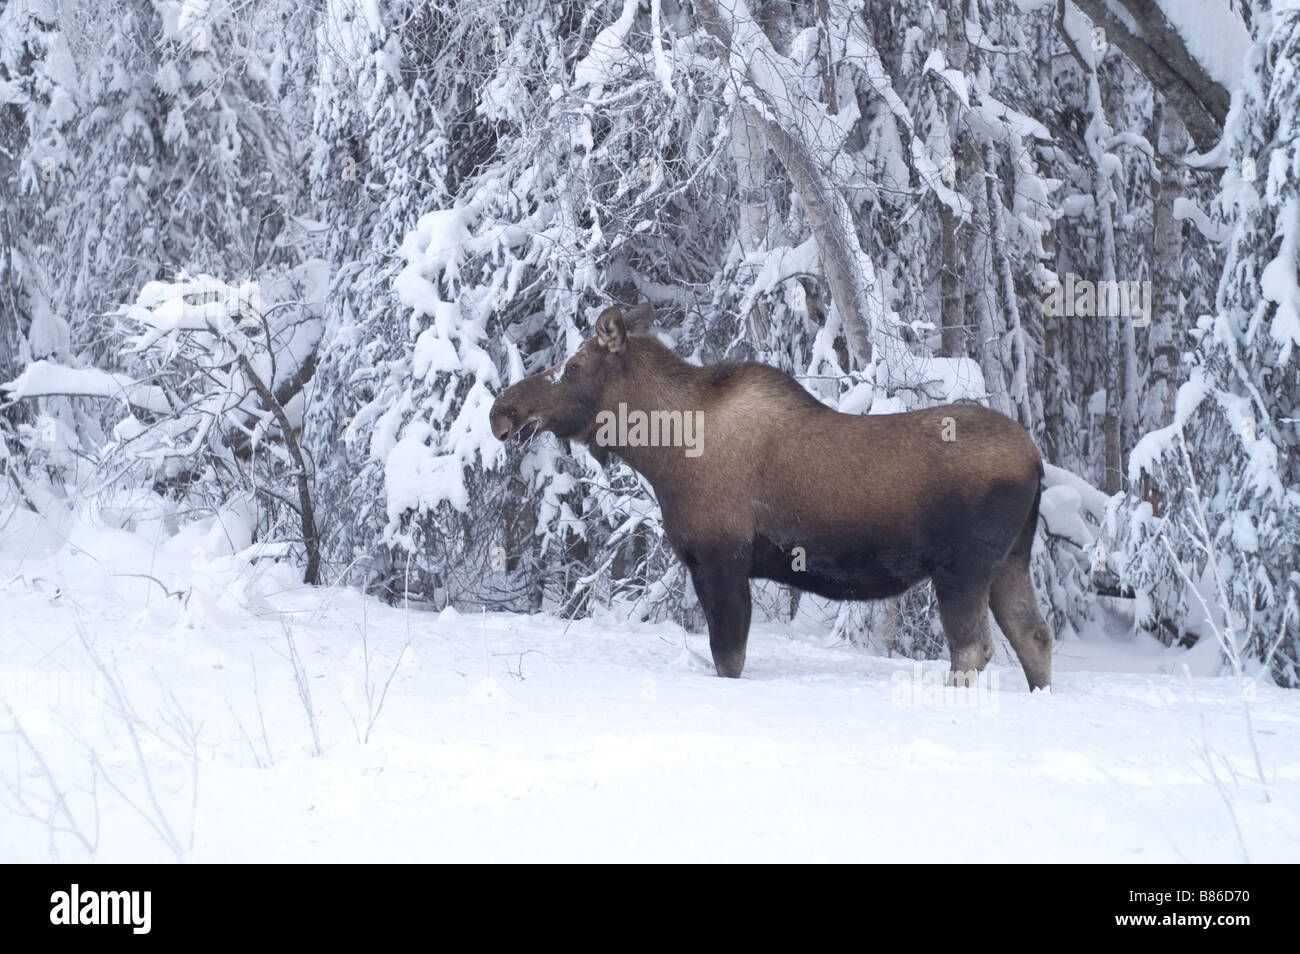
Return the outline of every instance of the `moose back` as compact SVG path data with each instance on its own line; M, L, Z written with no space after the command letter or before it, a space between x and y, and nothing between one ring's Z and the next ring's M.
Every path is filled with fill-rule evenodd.
M491 409L491 429L499 440L529 439L540 430L585 443L602 464L614 453L649 480L658 498L668 539L690 573L706 619L717 674L736 678L743 670L751 612L750 578L767 578L830 598L870 600L897 595L926 578L932 581L951 660L950 681L971 680L993 656L989 608L1019 658L1031 689L1050 685L1052 633L1039 612L1028 569L1038 515L1042 463L1035 445L1021 425L992 410L972 405L950 405L899 414L847 415L825 407L787 374L756 362L692 366L648 333L654 312L644 303L626 313L610 307L599 315L595 332L568 361L521 380L501 393Z

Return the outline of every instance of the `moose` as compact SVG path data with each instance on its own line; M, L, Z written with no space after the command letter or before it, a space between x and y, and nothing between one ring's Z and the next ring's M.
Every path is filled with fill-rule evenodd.
M894 414L850 415L828 408L781 370L751 361L692 366L649 333L654 309L644 302L624 314L616 306L599 313L594 332L568 360L517 382L498 395L489 416L496 439L528 441L540 431L585 444L603 466L614 453L649 480L658 499L668 540L690 574L707 622L713 663L719 676L739 677L744 667L751 616L750 578L766 578L833 599L873 600L898 595L926 578L932 582L950 655L949 683L966 684L990 662L994 647L987 616L989 608L1017 655L1032 691L1050 685L1052 632L1038 610L1029 570L1044 471L1036 445L1021 425L986 407L956 404ZM692 420L701 424L692 441L680 440Z

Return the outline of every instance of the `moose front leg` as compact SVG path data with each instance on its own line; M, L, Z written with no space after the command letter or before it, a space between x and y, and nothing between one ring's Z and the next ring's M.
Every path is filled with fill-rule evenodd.
M705 614L709 630L711 652L718 676L739 678L745 664L747 639L751 615L751 600L747 561L733 557L719 561L706 559L691 563L691 574L697 596Z

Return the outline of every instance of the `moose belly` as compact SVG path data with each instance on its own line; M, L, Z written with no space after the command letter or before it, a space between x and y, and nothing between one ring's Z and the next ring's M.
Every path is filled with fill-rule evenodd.
M900 594L931 573L931 555L914 548L898 548L840 544L804 545L776 542L760 536L754 543L751 577L769 579L832 599L878 599Z

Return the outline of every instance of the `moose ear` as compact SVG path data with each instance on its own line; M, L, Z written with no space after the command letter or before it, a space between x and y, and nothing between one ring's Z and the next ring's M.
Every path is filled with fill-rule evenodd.
M625 347L627 331L622 314L617 307L612 306L599 313L596 324L596 340L600 346L611 353L618 353Z
M647 334L654 321L654 312L652 304L648 302L643 302L630 309L623 317L623 322L629 334Z

